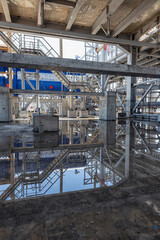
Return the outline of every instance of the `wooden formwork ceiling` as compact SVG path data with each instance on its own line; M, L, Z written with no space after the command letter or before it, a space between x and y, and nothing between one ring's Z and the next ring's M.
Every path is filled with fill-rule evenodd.
M160 0L0 0L0 28L2 23L6 21L11 23L15 23L33 26L37 26L45 28L49 27L53 29L64 30L76 32L83 31L83 33L92 34L100 34L102 27L105 29L109 28L109 32L111 37L116 37L122 34L135 34L142 30L144 26L159 17L160 13Z

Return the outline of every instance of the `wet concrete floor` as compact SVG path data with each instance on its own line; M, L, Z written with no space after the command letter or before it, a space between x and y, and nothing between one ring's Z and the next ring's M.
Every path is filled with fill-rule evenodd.
M0 239L85 239L150 239L160 239L160 126L154 123L138 122L123 122L89 121L86 120L82 121L60 121L60 131L57 133L42 133L44 134L32 133L32 125L12 125L0 124L0 221Z

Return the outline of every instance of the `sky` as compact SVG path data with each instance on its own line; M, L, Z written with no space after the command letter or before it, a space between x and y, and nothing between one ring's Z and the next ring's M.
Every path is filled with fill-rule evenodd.
M84 56L85 52L84 42L79 41L75 41L71 40L63 39L63 57L66 58L70 58L75 59L77 55L78 56L80 57L80 58ZM46 39L53 48L59 53L59 40L58 38L54 38L46 37ZM0 45L4 45L4 44L0 39Z
M63 57L66 58L71 58L75 59L77 55L78 56L80 57L80 58L84 56L85 52L84 42L79 41L75 41L71 40L63 39ZM59 39L57 38L46 38L46 39L59 54Z

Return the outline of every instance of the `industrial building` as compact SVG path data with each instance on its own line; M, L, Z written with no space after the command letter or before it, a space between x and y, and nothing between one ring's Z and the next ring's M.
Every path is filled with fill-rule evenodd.
M15 239L52 239L99 240L160 239L160 36L160 0L0 0L0 214L0 240Z

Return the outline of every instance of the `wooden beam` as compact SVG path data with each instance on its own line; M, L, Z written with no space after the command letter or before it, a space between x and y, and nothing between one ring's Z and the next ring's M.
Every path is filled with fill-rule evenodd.
M66 30L70 30L78 14L80 9L84 3L84 0L78 0L75 7L70 13L67 21Z
M2 8L3 8L3 12L5 16L5 18L7 22L11 22L10 10L9 9L9 4L7 0L1 0Z
M158 1L156 0L143 0L127 17L120 22L121 23L117 25L114 30L112 36L115 37L125 30L125 29L139 17L149 8L153 6L152 5L156 2Z
M65 6L74 7L76 6L76 2L74 2L66 0L46 0L46 3L52 3Z
M96 20L92 26L91 33L94 34L95 34L100 30L101 26L107 22L107 18L115 13L116 11L121 5L125 0L112 0L109 4L102 12Z
M44 25L44 6L45 0L39 0L38 14L38 18L37 25L41 27Z

